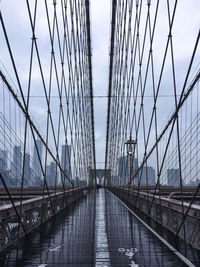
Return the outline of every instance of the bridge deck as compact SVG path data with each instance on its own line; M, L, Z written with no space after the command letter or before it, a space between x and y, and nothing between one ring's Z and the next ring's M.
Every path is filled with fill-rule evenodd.
M104 266L186 266L168 247L163 244L117 199L109 192L99 189L88 194L85 198L80 200L74 205L66 209L44 224L39 227L39 229L30 234L29 240L25 238L2 253L0 255L0 266L38 266L42 267L49 266Z

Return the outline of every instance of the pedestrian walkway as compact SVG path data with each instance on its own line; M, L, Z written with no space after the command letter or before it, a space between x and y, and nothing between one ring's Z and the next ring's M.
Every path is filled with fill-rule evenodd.
M179 258L166 246L162 243L114 196L109 192L103 189L99 189L89 193L85 198L76 202L76 204L68 208L41 226L31 234L28 240L25 238L17 244L12 246L0 255L0 266L21 266L53 267L57 266L86 267L94 266L96 267L125 266L168 266L188 266Z

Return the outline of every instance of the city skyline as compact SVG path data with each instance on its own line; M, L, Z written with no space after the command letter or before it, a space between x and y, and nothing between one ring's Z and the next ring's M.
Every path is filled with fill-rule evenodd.
M11 153L7 150L0 149L0 170L3 175L8 186L18 186L21 184L22 170L23 165L22 150L22 145L15 145L12 149ZM40 166L40 162L39 157L43 166L44 166L44 153L41 140L36 140L36 144L38 148L38 151L34 145L33 147L33 155L30 154L30 152L25 152L24 173L24 186L33 185L40 185L43 180L42 170ZM46 178L49 185L53 185L57 184L58 185L62 182L59 174L59 170L56 166L55 162L49 160L46 166ZM61 145L61 167L65 167L66 175L70 176L70 169L71 145ZM10 154L10 158L8 158L8 154ZM64 156L64 150L66 151ZM38 158L38 153L40 154Z
M22 155L21 146L17 145L13 147L12 161L8 161L8 151L0 149L0 170L6 178L8 185L20 185L20 182L22 174ZM26 186L34 184L41 184L43 179L40 167L37 169L39 162L38 156L34 159L35 153L33 157L27 152L25 154L24 181L24 185ZM118 172L117 176L112 176L113 181L118 180L120 184L128 184L130 177L130 162L128 156L121 156L118 161ZM156 184L156 176L155 169L151 166L144 166L141 172L137 173L137 177L140 177L140 184L144 185L148 183L148 185L152 185ZM61 184L61 177L59 173L59 170L56 166L55 162L48 161L50 162L46 166L46 178L49 185ZM162 185L176 186L176 187L180 185L180 169L170 168L166 170L166 174L164 179L162 176ZM71 145L61 145L61 166L69 179L71 175L70 172ZM196 181L191 181L187 182L183 181L183 185L194 185L198 184L199 180L197 177ZM39 152L43 164L43 153L40 139L35 143L40 145ZM138 169L138 160L134 157L134 164L133 168L134 174ZM72 177L76 183L80 180L78 176ZM134 178L134 184L138 184L138 178ZM36 153L36 147L32 150ZM71 184L67 182L68 186Z

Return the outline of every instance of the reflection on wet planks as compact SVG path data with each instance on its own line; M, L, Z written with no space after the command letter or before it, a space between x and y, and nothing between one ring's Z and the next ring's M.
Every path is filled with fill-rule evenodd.
M186 266L172 251L162 243L115 197L109 192L103 189L100 189L91 191L85 198L76 202L73 206L69 207L40 227L31 234L29 240L25 239L0 254L0 266L21 266L38 266L36 267L65 266L98 267L102 266L106 267L115 266L130 266L134 267L141 266Z

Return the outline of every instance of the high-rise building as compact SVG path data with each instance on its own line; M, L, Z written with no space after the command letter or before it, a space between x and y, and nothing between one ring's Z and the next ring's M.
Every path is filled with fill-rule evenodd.
M155 185L155 169L153 167L149 166L144 166L142 169L142 175L139 175L140 179L141 179L140 181L140 185Z
M48 164L46 167L46 176L47 184L50 186L56 185L55 184L57 177L56 168L56 164L53 162L51 162L49 166Z
M118 169L119 183L122 184L127 184L128 182L128 172L129 174L128 169L129 165L128 163L127 156L123 156L119 158L118 161Z
M137 158L134 158L134 164L132 164L132 170L131 170L130 169L130 157L124 156L123 156L118 159L118 169L119 183L122 185L128 184L130 180L130 171L131 171L131 172L131 177L133 177L135 172L137 171L138 167L138 162ZM135 178L133 181L134 184L134 180L136 180Z
M32 166L34 171L34 176L36 177L34 177L40 184L40 182L42 178L42 170L41 166L40 161L42 162L42 154L43 148L42 141L40 140L36 140L36 143L34 147L34 151L33 162L34 166Z
M8 151L4 150L0 150L0 172L7 186L13 185L10 183L12 183L11 176L12 178L11 172L12 171L8 170ZM0 180L0 186L3 186L2 182Z
M13 161L11 166L12 176L13 181L14 179L14 184L17 185L19 185L21 181L22 171L22 158L21 147L19 146L14 146L13 155Z
M75 179L73 181L75 186L78 186L76 187L80 186L80 180L78 176L75 176Z
M46 177L49 177L51 173L51 166L50 165L46 165Z
M167 181L169 186L179 186L180 184L180 169L168 169L167 172Z
M1 150L0 148L0 170L6 170L7 168L7 161L8 151L5 150Z
M62 166L63 170L68 169L70 168L70 164L71 152L71 146L69 145L62 145L62 149L61 160L61 168Z
M31 185L32 183L31 171L30 162L30 155L27 153L25 153L25 159L24 174L24 185Z
M70 179L70 171L71 155L71 146L69 145L62 145L61 158L61 166L68 178L69 177ZM65 181L67 184L66 178Z

